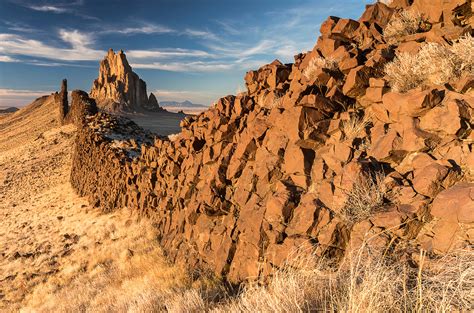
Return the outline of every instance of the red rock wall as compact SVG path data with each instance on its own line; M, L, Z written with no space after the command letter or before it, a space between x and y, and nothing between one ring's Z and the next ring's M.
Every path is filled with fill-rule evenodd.
M472 133L474 100L473 94L457 92L454 87L438 87L401 94L391 92L383 78L383 65L394 58L395 47L384 44L382 30L394 10L380 3L369 7L359 21L330 18L322 25L320 38L312 51L295 57L295 63L286 65L276 61L246 75L248 92L223 98L212 108L196 117L188 117L182 123L182 132L171 140L152 137L132 123L103 114L87 117L87 123L79 129L70 181L80 195L88 196L91 202L107 211L124 206L155 219L163 247L171 259L207 268L235 282L268 273L274 266L278 267L294 248L303 248L334 257L342 256L348 245L356 245L369 236L377 237L372 244L382 246L404 242L438 253L443 253L456 246L474 242L474 220L472 170L474 166ZM382 186L388 190L378 211L363 221L349 223L342 214L351 190L356 186L362 172L370 176L381 172L385 174ZM308 79L304 74L312 59L318 56L338 59L336 67L316 70ZM344 132L344 123L356 117L372 116L361 133L349 138Z

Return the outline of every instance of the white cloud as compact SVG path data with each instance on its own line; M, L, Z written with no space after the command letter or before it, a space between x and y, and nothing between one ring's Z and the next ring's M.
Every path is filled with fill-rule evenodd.
M232 22L228 21L226 21L216 20L216 24L217 22L222 28L225 32L231 35L238 35L242 34L242 31L238 29L233 24L232 26Z
M153 69L169 71L178 72L217 72L222 71L229 70L233 68L233 64L229 63L210 62L198 61L191 62L161 62L139 63L134 63L130 65L134 68L147 69Z
M211 49L220 52L224 57L241 59L251 57L257 55L267 54L272 52L278 45L275 41L269 40L263 40L254 45L250 44L244 45L236 43L228 43L219 45L211 44L207 46Z
M41 5L29 3L19 4L25 7L35 11L42 12L57 14L71 14L85 19L92 20L101 20L96 17L85 14L80 12L76 7L84 5L84 1L80 0L78 1L71 1L59 3L49 4L41 4Z
M42 96L51 94L53 91L29 90L10 89L0 88L0 106L22 106L26 105L30 103L35 99Z
M132 59L140 59L155 58L159 59L164 58L190 57L199 57L208 58L214 56L205 51L199 50L185 49L177 48L175 49L163 49L141 50L131 50L125 53Z
M9 56L1 55L0 56L0 62L10 63L15 62L17 62L20 61Z
M113 34L113 33L130 35L133 34L157 34L172 33L176 31L168 27L162 25L150 24L146 24L140 27L127 27L122 29L120 28L113 28L111 27L107 29L98 32L101 34Z
M77 49L83 49L93 43L93 38L91 34L87 33L82 33L77 30L73 30L71 31L63 29L59 29L59 35L62 40L70 44L71 44L72 48Z
M183 30L182 34L192 37L196 37L205 39L207 40L220 41L220 38L215 34L213 32L200 30L192 29L188 29L190 28Z
M0 46L0 53L7 55L20 55L24 56L46 58L46 59L66 61L93 61L100 60L105 55L105 51L97 50L87 47L80 42L81 38L85 40L86 45L90 43L90 41L87 36L75 31L69 32L66 31L60 34L61 38L72 45L73 49L67 48L60 48L51 46L37 40L29 39L19 35L9 34L0 34L0 40L2 43Z
M67 9L51 5L32 5L27 7L29 8L36 11L46 12L61 13L65 13L69 11Z
M23 96L37 97L49 94L52 92L50 91L32 90L14 89L0 88L0 97L25 97Z

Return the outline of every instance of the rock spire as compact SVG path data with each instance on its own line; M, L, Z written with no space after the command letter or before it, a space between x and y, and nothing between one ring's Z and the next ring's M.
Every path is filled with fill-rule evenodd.
M94 82L90 94L91 97L95 99L99 108L106 111L117 112L155 111L163 110L159 105L155 97L152 92L149 98L147 93L146 84L132 69L127 60L125 53L121 50L116 54L113 49L109 49L107 55L100 63L99 77Z

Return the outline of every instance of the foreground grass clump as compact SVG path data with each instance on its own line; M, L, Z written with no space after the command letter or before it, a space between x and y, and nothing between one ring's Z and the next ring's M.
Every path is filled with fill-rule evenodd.
M468 310L474 306L474 253L473 249L461 250L436 260L428 262L425 253L420 253L417 266L410 266L408 262L403 262L386 257L382 252L373 252L366 244L359 249L348 254L344 262L334 271L329 270L319 258L308 256L297 256L287 263L285 267L275 273L267 285L255 283L246 286L237 297L231 297L223 303L212 304L196 301L196 292L180 299L185 302L202 303L201 307L195 307L195 311L210 310L214 312L413 312L447 312ZM170 312L177 312L173 308L169 307Z
M344 139L347 140L352 140L358 137L359 136L364 134L364 132L371 122L371 117L367 114L362 117L360 117L357 115L352 115L350 119L342 123L342 131L344 135Z
M409 90L420 86L422 87L430 85L442 85L452 81L458 79L464 75L469 75L474 74L474 38L470 35L466 35L451 45L435 43L426 43L420 48L419 52L414 54L406 53L402 53L396 56L393 62L387 64L385 68L386 78L394 91L405 92Z
M269 279L246 284L238 293L229 292L225 285L207 274L194 281L181 268L166 263L160 249L156 244L153 229L146 228L146 236L135 236L140 231L138 226L130 241L118 240L118 244L89 256L89 265L69 279L67 273L40 286L30 298L25 309L37 312L315 312L436 312L469 311L474 305L474 249L459 250L442 258L430 259L422 251L415 259L415 263L388 256L385 252L369 248L370 238L360 248L346 254L345 259L337 266L331 265L325 260L304 251L297 252ZM146 227L138 225L143 232Z
M418 12L414 11L407 11L405 10L394 14L387 25L384 30L384 36L387 41L392 43L396 41L397 38L417 33L420 29L421 25L423 21L422 15Z
M337 70L337 60L330 58L319 57L315 57L310 60L310 61L308 65L303 71L303 76L308 80L313 80L319 72L321 69L336 70Z
M386 189L383 182L386 176L381 172L376 172L373 176L369 174L361 174L354 183L352 189L347 192L347 199L340 213L343 219L351 224L368 219L372 215L383 206Z

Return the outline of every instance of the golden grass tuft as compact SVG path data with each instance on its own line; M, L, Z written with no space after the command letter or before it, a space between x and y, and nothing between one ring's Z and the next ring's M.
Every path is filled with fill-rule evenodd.
M385 68L386 78L394 91L405 92L409 90L420 86L422 87L430 85L441 85L460 78L464 75L474 74L474 38L470 35L466 35L451 45L434 43L427 43L422 46L419 52L415 54L403 53L397 55L393 62L388 63Z
M320 70L324 68L327 69L332 70L336 70L337 68L337 60L331 58L317 57L313 57L315 58L311 59L308 65L303 71L303 76L308 80L313 80Z
M423 21L422 15L419 12L403 10L403 11L394 14L386 26L384 30L384 36L388 43L392 43L396 42L397 38L417 33L418 32Z
M246 285L237 297L229 297L222 303L207 303L198 299L198 294L193 292L178 298L182 300L178 306L169 308L171 312L182 312L191 307L193 311L230 312L436 312L468 311L474 304L473 294L474 282L474 250L470 249L458 250L443 258L427 261L426 254L422 252L419 265L387 257L382 251L375 251L369 247L367 240L361 248L347 253L346 257L337 269L330 270L326 261L318 257L304 253L293 256L281 269L276 271L268 283L257 282ZM190 306L186 301L198 306Z
M359 137L364 132L371 122L371 118L369 115L365 115L361 117L357 115L352 115L350 119L342 122L342 132L344 135L344 139L348 140L352 140Z
M364 173L358 176L357 180L354 183L352 189L346 192L347 198L345 204L340 213L342 218L349 223L355 223L369 218L369 217L383 206L386 190L384 183L385 175L381 172L376 172L373 176L369 174Z

